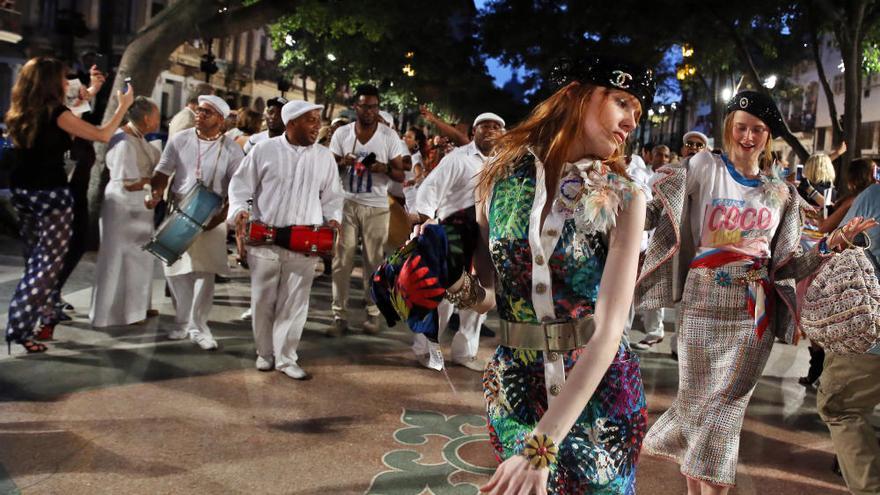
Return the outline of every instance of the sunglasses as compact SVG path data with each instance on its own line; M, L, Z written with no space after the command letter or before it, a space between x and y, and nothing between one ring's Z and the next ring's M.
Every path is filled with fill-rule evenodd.
M685 145L688 149L693 149L700 150L704 148L705 148L705 144L701 142L695 142L689 141L685 143Z

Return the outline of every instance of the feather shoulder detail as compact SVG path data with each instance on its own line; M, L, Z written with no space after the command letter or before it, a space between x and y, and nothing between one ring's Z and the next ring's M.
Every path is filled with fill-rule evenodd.
M613 172L610 168L598 161L576 165L561 179L558 193L554 202L554 210L561 214L567 219L574 219L576 228L586 233L608 233L616 224L617 216L629 203L639 188L633 182L624 177Z

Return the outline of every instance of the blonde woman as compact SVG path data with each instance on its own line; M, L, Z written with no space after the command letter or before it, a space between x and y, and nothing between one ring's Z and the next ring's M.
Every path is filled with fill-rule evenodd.
M825 192L833 189L833 185L835 178L835 171L830 157L823 153L818 153L811 156L807 161L804 168L803 177L798 186L798 193L811 205L815 207L822 208L830 205L830 195Z
M646 227L657 227L648 249L636 295L642 308L668 307L680 300L677 327L679 331L679 391L670 408L653 424L645 439L645 452L675 460L687 481L688 495L724 495L735 482L740 435L746 407L765 366L776 336L788 342L795 341L795 280L805 278L820 265L821 259L852 244L859 234L877 223L858 218L818 243L818 247L806 253L800 250L800 203L792 186L780 179L778 166L762 171L760 161L770 159L772 138L788 131L774 102L762 93L743 91L730 100L724 126L724 154L716 155L703 151L687 159L680 169L661 168L665 176L654 183L655 198L648 209Z

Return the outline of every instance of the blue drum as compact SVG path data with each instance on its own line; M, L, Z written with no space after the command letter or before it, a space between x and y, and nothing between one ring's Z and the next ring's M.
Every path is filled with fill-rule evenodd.
M151 253L169 266L176 262L193 243L198 235L202 233L210 221L223 208L223 198L199 181L183 198L172 213L164 220L148 243L142 247Z

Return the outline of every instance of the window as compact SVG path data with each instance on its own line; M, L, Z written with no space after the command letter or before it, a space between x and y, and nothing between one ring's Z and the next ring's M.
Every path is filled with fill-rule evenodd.
M832 90L834 94L840 94L844 93L844 77L841 73L833 77L832 84Z
M859 127L858 140L858 145L861 150L872 150L874 147L874 139L876 132L876 122L862 122Z

